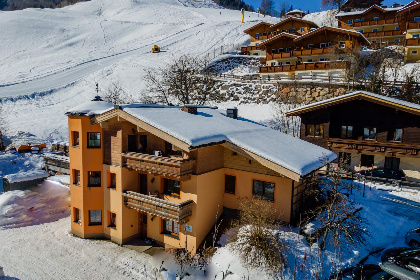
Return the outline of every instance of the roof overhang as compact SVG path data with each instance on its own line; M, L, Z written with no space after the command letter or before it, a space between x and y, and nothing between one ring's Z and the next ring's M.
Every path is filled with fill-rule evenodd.
M265 22L261 22L243 31L245 33L250 34L252 31L253 30L258 27L264 25L268 26L269 27L272 25L270 24Z
M372 102L381 105L397 109L411 114L420 115L420 110L399 104L394 102L369 95L363 92L358 92L360 93L344 95L340 97L329 100L314 103L313 105L305 106L295 109L286 113L286 116L290 117L291 116L298 116L308 112L325 109L325 108L336 105L355 100L364 100Z
M300 19L302 18L293 17L289 17L277 23L270 26L270 28L276 28L290 21L295 21L308 24L314 26L312 27L318 28L319 26L315 23L311 21Z

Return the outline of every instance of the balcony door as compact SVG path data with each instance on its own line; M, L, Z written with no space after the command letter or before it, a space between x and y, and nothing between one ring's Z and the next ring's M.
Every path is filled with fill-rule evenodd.
M147 191L147 174L140 174L140 180L139 178L140 184L140 193L143 194L147 195L148 194Z
M137 152L138 142L137 144L137 139L138 139L137 135L128 135L128 151L131 152Z

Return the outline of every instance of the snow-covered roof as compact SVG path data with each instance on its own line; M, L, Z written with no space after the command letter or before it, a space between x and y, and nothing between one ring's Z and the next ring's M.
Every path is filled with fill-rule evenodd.
M101 114L105 112L114 108L114 104L104 101L90 101L85 103L84 103L77 106L71 109L67 112L65 114L69 116L92 116Z
M13 183L20 182L29 181L37 179L47 178L49 175L49 173L44 170L31 170L31 171L15 173L16 174L10 174L3 177L8 180L9 183Z
M296 9L291 11L290 11L285 14L301 13L306 13L300 10Z
M199 108L197 115L188 113L183 111L178 107L150 107L120 106L121 110L141 121L189 145L190 149L196 148L201 146L228 142L301 176L306 175L326 164L320 159L332 160L336 158L336 155L330 151L295 137L285 134L249 120L240 118L234 119L226 117L225 114L218 110L210 108Z
M336 16L336 17L349 16L356 15L360 15L365 13L370 10L374 8L376 8L380 10L383 10L387 12L397 11L403 8L404 7L397 7L391 8L393 7L387 8L383 8L377 5L374 5L366 9L354 11L346 12L340 11Z
M317 102L300 107L294 109L287 112L287 115L299 115L299 113L307 109L319 107L328 103L333 103L340 100L347 99L351 100L352 97L362 96L378 100L378 99L384 101L385 104L398 106L412 110L420 114L420 105L413 103L401 100L394 98L381 95L365 91L356 91L350 93L333 98Z
M362 37L366 42L370 44L370 43L363 34L357 31L353 30L346 29L335 27L333 27L326 26L313 30L309 31L309 32L302 35L293 40L295 41L299 41L304 38L312 36L314 34L319 32L323 30L327 30L344 33L350 33L354 35L355 36Z
M53 154L55 153L44 153L43 156L45 158L57 160L65 162L70 162L70 160L68 156Z
M277 23L270 26L270 28L275 28L282 25L283 24L289 21L295 21L305 23L312 25L316 27L318 27L319 26L315 23L311 21L302 19L297 17L290 16L282 20Z

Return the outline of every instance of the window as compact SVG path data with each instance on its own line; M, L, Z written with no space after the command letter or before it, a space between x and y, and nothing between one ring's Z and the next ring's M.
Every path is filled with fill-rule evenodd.
M308 124L310 125L306 125L306 136L313 137L323 137L323 125L316 125Z
M347 24L350 25L354 24L353 23L353 20L348 20Z
M255 38L258 38L259 37L259 33L256 33Z
M88 148L100 148L101 146L101 144L100 133L88 133Z
M279 48L278 51L279 53L283 52L283 48Z
M300 30L301 33L305 32L305 28L303 27L301 27Z
M412 38L419 38L420 37L419 34L414 34L413 33Z
M296 29L294 28L292 28L288 30L290 31L288 32L292 33L296 32Z
M378 17L373 17L373 20L380 20L380 18Z
M264 32L263 31L262 36L265 36L267 34Z
M79 186L80 186L80 170L73 169L73 184Z
M395 141L400 142L402 141L402 137L403 131L402 129L393 129L388 131L388 141Z
M400 28L398 25L396 28L395 26L395 30L398 30L396 31L400 30Z
M290 62L288 61L284 63L286 64L284 65L290 65Z
M109 212L109 227L116 228L116 214L112 212Z
M278 62L278 65L281 66L283 64L280 60L280 62Z
M366 127L368 128L364 128L364 139L367 139L372 140L376 139L376 128L372 127Z
M271 66L275 66L275 62L271 62L270 66L271 64Z
M376 28L371 31L373 32L378 32L378 29Z
M378 42L376 40L371 40L373 41L370 43L375 44Z
M420 17L414 17L414 21L420 21Z
M281 32L285 32L287 30L282 29Z
M116 174L114 173L110 173L109 184L109 188L116 189Z
M313 60L311 59L307 59L307 62L313 62Z
M346 46L345 41L340 41L339 44L339 48L345 48Z
M320 48L324 48L329 47L331 46L331 42L327 42L329 43L322 43L320 44Z
M174 235L179 235L179 224L173 221L163 220L163 233Z
M179 196L180 194L180 181L173 180L169 179L164 179L164 190L165 194L174 195Z
M384 168L387 169L395 170L399 170L400 160L400 158L392 157L385 157L385 164Z
M89 210L89 225L101 225L102 223L102 215L101 210Z
M320 58L319 62L320 61L322 62L325 61L329 61L329 58Z
M362 154L361 157L361 166L366 167L372 167L374 164L374 156L372 155L368 155Z
M418 53L418 51L416 50L412 50L411 53L413 55L417 55Z
M72 134L72 146L77 147L79 146L79 132L77 131L73 131Z
M236 180L236 176L226 175L225 176L225 193L235 194L235 188Z
M399 38L395 38L394 41L395 42L400 42L400 39Z
M308 49L312 49L313 48L313 44L308 44Z
M290 52L291 50L291 48L286 48L286 52Z
M351 162L351 153L341 152L339 152L339 158L338 156L339 164L350 166Z
M277 49L272 49L271 53L272 51L272 55L273 54L277 53Z
M101 185L101 172L99 171L89 171L88 174L88 187L100 187Z
M80 209L76 208L74 208L74 220L72 220L76 223L81 224L81 213Z
M346 139L351 139L352 137L353 126L341 126L341 138Z
M365 32L362 30L358 30L360 31L358 32L363 34Z
M253 194L254 198L258 198L274 202L274 188L275 184L274 183L264 182L266 181L253 180Z

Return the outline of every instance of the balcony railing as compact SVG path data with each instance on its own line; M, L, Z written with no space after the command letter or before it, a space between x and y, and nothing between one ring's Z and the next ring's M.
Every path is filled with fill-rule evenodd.
M284 52L271 54L267 54L267 60L269 60L287 58L295 57L306 56L318 55L331 54L335 53L336 49L337 48L331 47L327 47L329 48L318 48L299 50L293 50L289 52ZM342 49L343 51L346 49Z
M317 70L341 69L346 69L348 62L344 61L335 61L333 62L323 62L305 63L294 65L271 66L264 67L260 67L260 73L265 73L286 72L296 71Z
M123 160L123 164L129 168L139 171L147 172L155 174L178 178L182 181L189 180L195 164L195 160L183 159L182 158L170 157L156 156L147 154L131 152L122 153Z
M389 31L371 32L369 32L363 33L365 37L369 37L367 38L374 37L379 37L396 36L404 36L403 31L401 30L391 30Z
M374 20L370 21L354 22L353 25L355 27L375 26L376 25L394 24L396 24L398 23L397 19L389 19L385 20Z
M403 155L420 156L420 145L416 145L406 144L395 142L378 142L371 140L356 140L350 139L332 138L327 139L329 149L357 150L358 151L377 153L391 153L395 155Z
M184 223L188 217L192 215L192 206L194 202L190 200L180 203L171 202L166 200L146 195L131 191L125 191L122 195L124 198L125 205L130 208L134 209L140 212L147 213L153 216L158 216L164 219L174 221L180 224Z
M409 38L411 39L406 39L405 44L405 46L419 46L420 44L420 38Z
M241 47L241 52L247 52L255 50L261 50L257 47L259 46L249 46L245 47Z
M413 22L408 22L407 27L407 29L420 29L420 22L418 21L411 21Z

